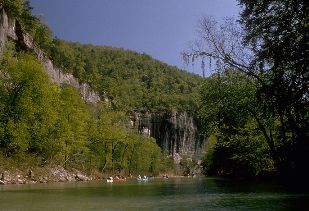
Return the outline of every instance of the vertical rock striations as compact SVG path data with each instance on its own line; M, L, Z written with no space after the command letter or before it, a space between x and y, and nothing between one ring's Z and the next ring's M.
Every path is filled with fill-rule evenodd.
M156 139L158 144L161 148L175 159L181 156L200 158L204 149L203 138L198 134L199 128L199 122L197 118L186 112L169 111L156 113L144 112L135 112L132 116L132 126L138 130L140 134L148 137L152 137ZM81 83L71 74L64 73L62 70L54 66L52 60L45 57L43 51L35 46L32 38L28 33L24 31L20 24L14 18L8 17L5 11L0 4L0 57L4 50L5 45L8 40L12 40L18 43L23 48L31 51L36 54L38 59L44 67L52 81L60 85L64 83L68 84L79 90L82 98L89 103L96 103L101 100L98 93L91 89L89 85L85 83Z
M161 147L163 151L167 152L175 158L179 155L184 156L199 158L202 156L204 143L202 136L198 134L199 128L199 120L194 116L186 112L169 111L169 112L150 113L148 112L135 112L132 116L132 126L138 130L140 134L142 134L147 137L152 137L157 140L157 144Z
M0 55L2 54L4 50L5 44L9 38L14 39L12 40L17 40L17 37L15 31L16 27L15 26L15 19L11 18L8 17L1 5L0 6Z

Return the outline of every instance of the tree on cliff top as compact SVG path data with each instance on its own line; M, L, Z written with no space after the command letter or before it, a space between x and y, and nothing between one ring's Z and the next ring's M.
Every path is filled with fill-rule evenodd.
M29 0L0 0L0 4L4 9L10 18L15 18L21 26L26 32L31 34L35 45L40 48L45 52L46 56L49 56L51 49L53 45L53 38L52 33L49 27L45 24L37 17L32 14L32 8Z
M8 13L8 14L13 16L14 17L18 17L22 14L23 6L23 0L0 0L0 7L1 9L1 5Z

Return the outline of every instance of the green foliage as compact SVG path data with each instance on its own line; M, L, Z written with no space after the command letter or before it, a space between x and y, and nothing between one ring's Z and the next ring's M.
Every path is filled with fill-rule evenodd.
M138 135L129 130L126 125L128 120L124 113L111 110L109 105L100 104L97 115L99 119L91 125L91 136L90 138L91 142L90 149L94 152L92 160L95 160L101 170L107 172L113 172L121 174L145 173L158 174L161 169L161 152L155 141L155 140Z
M81 80L88 83L102 94L106 93L112 100L114 108L121 110L128 111L133 109L146 110L166 110L173 109L194 111L197 107L198 90L202 79L199 76L187 73L176 68L155 60L149 56L144 54L140 54L130 51L108 47L87 45L83 45L59 40L55 40L55 46L52 52L52 56L56 65L72 73Z
M49 27L45 24L37 17L32 15L32 8L30 5L30 1L26 0L1 0L0 3L8 14L9 18L15 18L24 30L32 35L33 39L35 45L44 51L47 57L50 55L50 52L53 45L53 38L52 33Z
M253 1L241 0L239 1L244 8L240 20L246 31L245 42L254 46L253 51L255 58L251 64L262 72L267 72L259 91L260 93L259 97L264 103L263 110L267 110L278 120L272 124L276 125L277 133L273 139L280 140L278 152L278 170L285 174L292 174L292 172L299 176L304 175L308 175L303 170L306 165L308 160L308 156L307 152L309 148L308 139L309 135L308 130L309 126L308 115L308 79L309 53L308 48L309 26L309 6L307 2L301 0L289 1Z
M25 30L26 32L31 34L33 38L34 44L38 47L43 50L47 57L49 57L51 52L51 49L53 45L53 38L52 33L49 27L45 24L37 17L32 15L31 11L32 7L30 6L30 2L26 0L23 4L23 8L22 12L20 16L15 17L19 22Z
M210 136L204 161L205 169L206 173L212 175L216 174L230 176L256 176L261 172L274 170L271 154L262 133L259 130L259 126L252 114L259 112L255 107L259 104L255 101L256 85L255 81L236 71L230 70L221 75L215 75L205 80L201 94L201 104L200 115L203 120L204 131L206 136Z
M183 175L190 176L192 176L196 173L195 170L198 165L196 160L191 159L193 158L187 157L182 157L182 158L179 164L180 164L181 171L183 172Z
M23 0L0 0L0 7L1 9L1 5L8 13L8 14L14 17L18 17L22 14L23 6Z
M218 143L223 140L229 141L247 139L244 137L235 139L231 136L239 134L246 126L248 122L253 122L257 131L262 135L263 140L267 143L271 157L275 164L275 169L281 175L307 178L308 174L304 169L309 159L308 155L309 145L307 140L309 136L308 105L308 70L309 62L308 39L309 33L308 17L309 5L302 0L290 1L280 1L238 0L243 9L239 21L226 20L219 28L212 18L202 18L200 24L201 41L188 53L184 53L184 57L194 59L198 58L214 60L218 71L222 77L232 69L243 74L254 81L252 92L245 89L234 92L232 86L226 87L225 83L221 83L221 87L215 85L215 81L206 83L203 89L210 90L215 89L219 91L206 91L202 97L202 103L207 102L202 107L201 114L204 119L211 118L205 124L205 134L218 133L221 138ZM247 97L249 101L246 106L243 100L247 101ZM209 102L213 98L213 103ZM216 98L217 94L221 97ZM208 102L205 98L209 98Z
M1 102L2 106L1 113L1 146L4 148L7 155L20 151L26 151L31 149L34 143L44 137L52 136L51 130L56 121L53 106L55 104L53 96L56 88L48 84L48 76L43 70L40 64L37 63L33 57L25 54L20 54L18 60L12 57L8 54L3 58L1 73L4 75L1 78Z
M212 135L208 137L206 143L205 155L203 159L203 162L204 174L210 174L216 175L217 172L214 170L218 168L214 166L214 160L215 162L214 154L216 150L216 148L215 148L218 141L216 136L214 135Z
M29 157L35 157L43 163L56 162L62 165L86 170L99 169L103 172L108 172L126 174L159 174L163 168L162 156L161 151L154 139L144 137L132 132L128 124L129 120L125 113L113 110L110 103L101 103L94 107L85 104L76 90L72 87L65 85L59 87L49 82L47 74L33 56L22 53L17 53L9 48L1 60L0 95L0 149L4 156L9 159L18 157L22 154Z
M65 165L69 161L76 163L79 157L89 152L87 147L88 141L88 124L90 121L90 116L89 112L86 107L85 102L81 98L79 94L76 89L72 87L67 85L63 85L61 90L60 97L60 103L61 101L60 110L60 115L59 128L62 128L61 134L61 138L58 140L62 147L61 151L64 158Z
M200 81L199 77L179 70L155 60L148 56L113 48L78 44L53 39L50 29L31 13L30 1L19 1L1 0L1 4L11 18L15 18L24 30L32 35L35 45L44 51L46 57L51 57L58 66L68 72L72 73L83 82L87 82L104 96L108 95L111 103L102 103L96 106L86 105L75 89L67 85L59 87L49 82L46 72L33 56L21 52L17 53L14 49L14 45L8 46L5 55L1 58L0 81L0 149L6 159L14 159L24 155L39 161L43 164L54 162L62 165L86 170L99 169L103 172L150 174L156 175L163 170L168 170L160 150L154 139L143 137L130 130L129 121L125 113L134 109L163 110L178 108L185 110L195 110L191 107L196 107L197 92Z
M217 141L208 152L204 160L204 166L206 174L211 175L217 175L239 177L253 177L266 172L272 173L275 169L274 168L274 163L270 155L269 150L262 137L257 134L248 134L248 130L245 134L240 132L236 135L233 135L225 138L224 134L217 137Z
M217 132L222 131L229 134L235 134L248 121L249 109L253 109L255 106L254 102L255 86L255 82L247 78L245 75L229 69L225 74L219 75L215 74L205 80L201 90L201 105L199 111L199 113L205 124L203 124L205 135L208 136Z

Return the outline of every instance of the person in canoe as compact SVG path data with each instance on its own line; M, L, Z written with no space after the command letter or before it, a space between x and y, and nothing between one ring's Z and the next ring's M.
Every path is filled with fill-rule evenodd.
M108 177L107 180L108 183L112 183L113 181L113 177Z
M116 181L125 181L128 179L122 176L117 176L113 179Z
M164 174L163 177L163 179L168 179L168 175L166 174Z

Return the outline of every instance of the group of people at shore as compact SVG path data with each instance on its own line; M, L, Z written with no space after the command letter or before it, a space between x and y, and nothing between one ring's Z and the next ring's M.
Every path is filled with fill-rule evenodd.
M114 177L109 177L107 178L107 182L120 181L127 181L128 178L122 176L118 176L118 175ZM147 181L151 178L152 178L154 177L150 177L145 175L143 177L140 175L138 175L137 178L138 181ZM169 178L167 174L165 174L167 173L163 174L162 178L164 179L168 179ZM131 174L130 177L131 178L133 178Z

